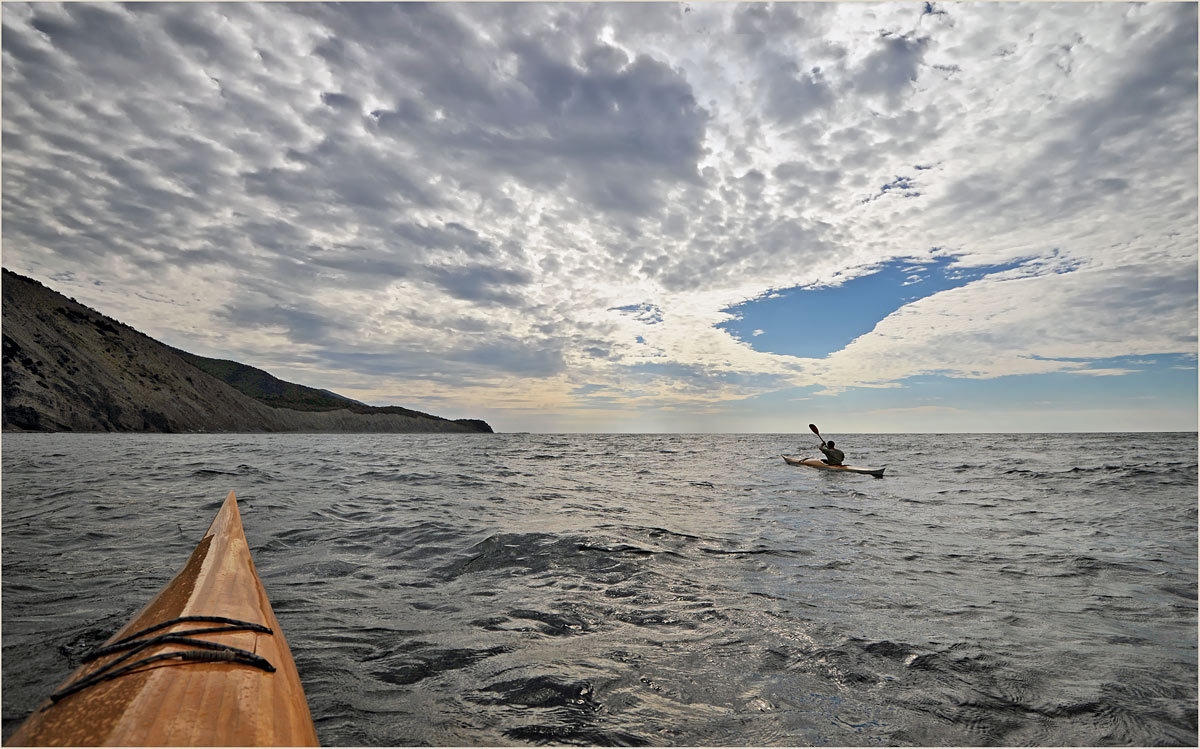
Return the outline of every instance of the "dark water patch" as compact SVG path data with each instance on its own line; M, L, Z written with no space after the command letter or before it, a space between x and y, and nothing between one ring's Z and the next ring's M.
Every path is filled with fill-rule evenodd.
M601 525L597 528L604 532L615 536L641 540L659 549L684 554L698 542L705 541L703 537L694 534L658 527Z
M269 480L274 477L270 472L245 464L241 464L232 469L223 469L208 467L196 469L191 472L191 477L204 479L236 477L247 479L256 479Z
M85 657L105 643L112 635L114 630L95 628L90 628L72 637L69 641L59 645L56 650L65 657L71 668L76 668L83 663Z
M276 533L270 543L282 545L288 547L307 545L328 540L326 533L321 527L300 527Z
M427 678L439 675L445 672L465 668L485 659L508 651L504 646L481 650L465 649L435 649L422 652L415 658L406 654L395 658L382 659L378 669L371 673L373 677L388 684L399 685L415 684ZM413 645L411 649L426 645L426 642Z
M1197 601L1197 590L1195 586L1187 587L1175 585L1164 585L1157 588L1157 589L1186 600Z
M766 548L744 549L719 549L702 547L698 550L705 554L715 555L744 556L763 555L782 556L786 557L791 556L798 556L802 557L813 556L815 552L805 549L780 549Z
M493 698L476 697L475 701L486 703L514 704L529 707L569 707L577 709L594 711L599 708L592 685L587 682L572 681L558 677L541 675L526 679L519 679L502 681L483 687L480 692L500 695Z
M519 709L519 724L504 730L503 734L507 739L540 745L639 746L651 743L646 737L610 724L613 718L598 697L596 686L589 681L554 675L539 674L526 678L508 679L489 684L468 697L470 701L489 706Z
M369 482L380 481L395 483L419 485L437 484L443 480L444 476L432 473L391 471L369 470L355 474L355 478Z
M970 644L963 643L953 645L948 648L931 652L920 652L920 648L910 648L901 656L906 667L911 669L946 675L954 674L966 675L994 673L999 669L1007 666L1007 662L993 653L981 650Z
M604 596L611 598L626 598L639 595L641 591L634 589L610 587L604 591Z
M199 469L192 472L191 476L195 478L204 478L225 477L238 475L231 471L225 471L213 469Z
M571 636L584 634L590 630L596 623L578 614L570 613L549 613L526 609L517 609L508 612L508 616L515 619L530 620L540 623L538 629L545 634L555 636Z
M611 546L604 546L594 545L587 543L582 543L577 545L578 551L599 552L607 554L632 554L636 556L649 556L663 552L641 548L636 546L625 544L619 544Z
M336 580L338 578L351 575L359 569L360 565L338 560L331 560L327 561L315 561L290 565L288 566L289 574L295 576L301 576L328 581Z
M631 546L627 548L601 546L592 539L574 536L562 537L551 534L534 533L530 534L499 534L491 536L467 550L460 560L440 568L436 572L444 579L450 580L466 574L486 573L515 568L523 574L536 574L554 570L595 573L632 572L638 568L637 559L652 553Z
M547 725L533 724L505 730L504 737L537 745L559 744L585 746L642 746L653 745L649 739L628 732L617 730L603 730L585 726L565 725Z
M683 617L673 609L667 608L656 610L650 610L642 608L636 610L628 611L618 611L613 613L613 618L626 623L641 627L677 627L686 630L693 630L698 628L699 624L689 618Z

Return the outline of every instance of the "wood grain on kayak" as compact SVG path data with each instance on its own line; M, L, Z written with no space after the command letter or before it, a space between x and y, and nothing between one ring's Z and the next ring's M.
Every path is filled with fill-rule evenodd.
M178 575L124 627L110 639L110 643L155 624L183 616L202 615L227 617L266 625L273 634L243 631L202 635L203 639L240 648L264 657L277 669L272 673L242 664L167 661L151 664L113 680L96 684L53 703L46 701L15 733L7 745L142 746L316 746L318 742L294 660L251 559L234 493L230 492L209 530ZM63 686L96 671L117 655L83 665ZM161 644L145 651L144 656L189 649L176 644ZM166 633L212 626L180 622L162 631Z

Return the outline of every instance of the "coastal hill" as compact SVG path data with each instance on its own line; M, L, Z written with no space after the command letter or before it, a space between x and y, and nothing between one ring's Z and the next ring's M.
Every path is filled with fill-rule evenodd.
M472 419L452 420L400 407L372 407L329 392L280 380L261 370L235 362L200 357L170 347L19 274L3 269L3 431L271 432L493 432L488 423Z

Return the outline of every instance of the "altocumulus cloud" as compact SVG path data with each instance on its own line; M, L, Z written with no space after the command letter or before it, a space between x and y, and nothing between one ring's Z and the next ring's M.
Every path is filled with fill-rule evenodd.
M503 418L486 408L571 410L602 392L606 411L710 403L801 385L880 386L930 371L977 378L1078 369L1080 359L1196 352L1196 6L1192 4L542 4L6 3L3 24L4 261L181 348L246 361L280 374L378 403L389 393ZM839 284L891 261L938 257L971 268L1023 261L1022 273L992 275L905 306L848 346L819 361L759 352L716 327L736 304L796 286Z

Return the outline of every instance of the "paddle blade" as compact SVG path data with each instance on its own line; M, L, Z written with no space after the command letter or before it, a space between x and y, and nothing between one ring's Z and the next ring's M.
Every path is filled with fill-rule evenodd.
M816 425L814 424L809 424L809 427L812 432L817 435L820 436L820 434Z

